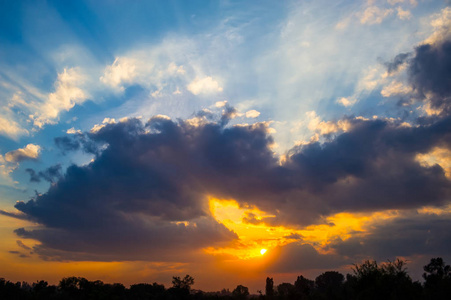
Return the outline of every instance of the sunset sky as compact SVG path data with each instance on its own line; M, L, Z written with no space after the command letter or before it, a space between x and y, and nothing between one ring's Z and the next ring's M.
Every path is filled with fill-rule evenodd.
M451 2L446 0L290 1L148 1L0 1L0 276L12 281L35 281L41 278L55 284L64 276L82 276L92 280L123 283L158 282L170 286L171 277L189 274L195 278L194 288L211 291L245 285L253 292L264 289L266 276L274 277L275 283L292 282L301 274L312 279L328 269L349 272L352 264L368 259L383 261L405 258L413 279L421 279L422 267L433 257L441 256L449 264L451 260Z

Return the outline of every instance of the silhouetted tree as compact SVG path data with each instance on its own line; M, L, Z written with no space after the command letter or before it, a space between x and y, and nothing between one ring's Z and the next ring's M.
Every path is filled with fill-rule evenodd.
M296 299L297 297L296 293L296 289L294 285L290 283L282 283L277 286L277 293L279 298L282 299Z
M162 285L155 283L151 284L141 283L139 284L135 284L130 286L130 288L128 292L129 296L130 299L139 300L150 299L154 299L161 298L165 291L165 289L164 285Z
M425 272L422 277L425 279L424 288L426 299L451 299L451 269L450 265L446 265L442 258L438 257L439 258L432 258L429 264L423 267Z
M347 286L346 293L346 298L367 299L421 299L421 284L412 282L411 278L407 274L404 261L398 259L393 262L388 262L380 266L374 261L366 261L360 265L354 265L354 275L348 275L346 285Z
M51 285L49 285L47 281L42 280L35 283L33 283L32 288L31 290L35 299L50 299L55 297L56 287Z
M235 299L245 299L248 297L249 293L249 292L248 288L242 285L238 285L233 291L232 294Z
M266 280L265 291L265 295L270 298L272 298L274 295L274 283L273 278L271 278L267 277Z
M192 285L194 284L194 278L189 275L187 275L182 279L177 276L178 277L173 277L172 284L173 282L173 288L177 288L190 290Z
M334 271L328 271L318 276L315 280L315 286L317 293L317 298L328 299L340 299L342 292L342 288L344 277L341 273Z
M308 297L311 293L314 287L314 281L308 279L301 275L302 276L298 276L296 281L294 285L296 290L296 294L298 295L299 299L307 299Z

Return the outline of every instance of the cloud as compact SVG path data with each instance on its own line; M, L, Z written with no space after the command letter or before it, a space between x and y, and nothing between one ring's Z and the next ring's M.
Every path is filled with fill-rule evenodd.
M354 261L345 258L344 256L335 254L320 254L312 245L304 243L299 243L295 242L272 250L272 252L276 252L275 259L269 267L268 271L273 272L286 273L303 271L315 269L334 269L349 264L354 263Z
M451 7L447 7L442 9L440 13L434 14L431 19L430 24L433 28L433 32L431 36L427 38L424 42L424 44L436 44L441 43L446 40L451 40L451 34L450 30L451 26Z
M20 126L19 124L12 119L11 118L7 118L0 116L0 134L2 134L10 137L15 139L19 137L20 136L28 134L28 131Z
M299 227L323 222L325 216L341 212L362 212L392 209L401 210L418 209L425 206L442 207L449 204L451 193L451 182L447 176L448 168L439 153L448 153L451 148L451 116L445 113L432 117L412 118L410 126L405 126L405 119L348 117L335 121L323 121L312 113L309 125L317 134L330 135L325 141L317 139L289 149L281 161L271 149L274 142L268 131L268 123L257 123L250 125L231 125L230 121L236 114L236 109L223 102L221 115L216 117L210 110L204 110L195 115L196 121L156 116L143 123L140 119L130 118L117 122L107 118L96 130L80 134L72 134L55 139L55 143L64 151L81 150L93 154L95 158L87 165L69 167L64 175L57 179L47 192L26 202L18 202L15 207L29 218L42 226L37 229L18 228L15 233L22 238L33 238L41 243L33 250L48 259L143 260L173 259L185 260L177 255L182 248L190 257L203 248L227 244L238 237L213 218L208 207L208 196L223 199L234 199L242 205L252 205L272 216L261 221L272 225L287 225ZM409 59L402 57L393 61L393 70L399 70L399 62L407 63L408 82L415 92L434 95L434 104L445 106L449 103L448 69L441 65L448 62L448 43L419 46ZM309 246L299 243L290 247L317 262L330 259L331 265L342 258L333 256L324 257ZM380 69L371 69L361 82L361 89L375 89L382 77ZM352 239L343 243L338 240L333 249L352 244ZM433 83L429 77L436 78L434 72L444 76ZM402 231L403 227L394 223L393 228ZM434 154L438 163L424 163L433 159ZM280 261L281 270L290 266Z
M308 129L321 135L327 135L341 131L341 132L345 132L349 130L352 126L351 122L345 119L344 120L340 120L336 122L328 121L322 121L315 111L311 111L306 113L309 120Z
M120 87L123 91L122 83L130 83L137 75L136 71L137 67L137 62L134 58L122 57L116 57L112 65L105 68L104 75L100 77L101 81L106 84L116 88Z
M276 216L266 221L272 225L289 224L298 226L311 224L334 212L402 209L445 204L451 193L451 185L442 167L421 165L417 160L417 153L427 153L438 144L450 148L451 118L446 118L428 126L405 127L398 123L384 120L347 119L351 125L347 131L324 143L312 142L290 150L284 163L280 164L271 150L272 141L265 124L225 127L226 121L222 120L206 122L194 126L182 120L176 122L164 117L153 117L144 125L139 119L128 119L118 123L107 124L96 132L70 136L79 143L73 149L82 148L96 155L95 159L86 166L70 166L63 177L50 187L48 192L29 201L17 203L15 207L44 228L32 230L20 229L15 232L21 237L37 239L42 243L35 251L43 256L65 258L87 257L78 252L84 251L90 258L101 259L102 253L106 253L105 259L145 259L144 252L150 260L161 256L170 257L172 247L196 249L232 241L236 236L216 221L208 211L207 196L212 195L221 199L234 199L243 204L253 205ZM229 113L224 112L223 118L227 119ZM126 249L120 245L131 246Z
M84 102L88 97L87 93L80 88L80 85L84 83L85 79L78 68L71 68L69 69L64 69L63 73L58 73L58 77L55 83L55 92L49 94L47 99L39 107L37 113L30 116L33 121L34 125L40 128L44 126L44 124L53 123L58 116L60 112L64 110L68 111L76 105Z
M24 148L22 148L8 152L5 155L5 159L6 161L14 163L19 162L26 160L33 160L38 159L41 148L39 145L29 144Z
M401 53L397 55L396 55L394 59L392 61L385 63L385 65L387 68L387 72L390 74L397 72L401 67L402 66L406 63L407 59L411 56L411 53Z
M406 20L411 18L411 14L410 11L406 10L404 10L400 7L397 7L397 14L398 18L402 20Z
M396 256L406 257L416 255L435 256L439 256L449 252L448 250L451 246L451 235L449 230L443 230L451 225L451 215L448 213L440 215L432 214L414 214L401 216L390 221L385 221L378 224L372 224L370 231L359 234L345 241L338 240L329 245L340 255L346 255L354 258L354 259L371 257L372 259L383 260L392 259Z
M201 79L197 78L195 79L187 85L187 89L192 93L195 95L204 94L211 94L221 92L223 91L223 89L216 80L209 76L208 76Z
M82 132L81 130L77 130L73 127L69 129L65 132L68 134L81 134Z
M216 93L222 90L217 81L205 76L203 70L203 60L199 59L204 51L200 49L202 40L193 39L189 39L183 36L178 36L175 38L166 38L161 43L154 45L132 50L122 55L116 57L113 63L105 67L103 71L103 75L99 78L102 83L111 88L116 92L123 92L128 88L132 86L138 86L146 91L148 95L154 98L160 98L165 97L169 98L185 93L187 87L194 95Z
M52 183L56 181L57 180L62 178L62 174L61 172L62 170L61 165L57 164L59 165L52 166L48 168L44 171L39 171L37 174L35 170L28 168L25 170L30 176L30 181L33 182L40 182L42 178L43 179L48 182Z
M337 102L338 103L346 107L348 107L354 105L357 101L357 99L356 98L348 97L342 97L338 99Z
M382 9L376 6L371 6L367 8L366 8L364 12L361 14L360 18L360 22L363 24L373 25L374 24L379 24L387 17L393 13L393 9Z
M407 86L402 83L395 80L388 84L390 85L384 87L381 91L381 95L384 97L390 97L396 95L404 95L409 94L413 91L411 87Z
M451 87L451 40L447 40L442 43L433 45L429 44L425 44L420 46L415 49L415 54L410 63L408 69L409 80L413 88L419 95L423 99L429 98L432 108L439 108L449 111L450 107Z
M245 115L248 118L257 118L260 114L261 113L255 110L250 110L246 112Z

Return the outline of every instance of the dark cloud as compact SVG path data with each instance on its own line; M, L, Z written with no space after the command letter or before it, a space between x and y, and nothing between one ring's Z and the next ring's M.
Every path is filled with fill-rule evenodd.
M370 257L382 261L389 259L393 260L395 256L409 257L419 255L433 257L448 254L451 247L451 232L446 229L451 227L451 214L445 214L439 215L431 214L415 214L402 216L392 220L371 225L371 231L358 234L351 238L345 241L339 240L334 241L331 246L338 254L353 257L354 259Z
M62 168L60 164L59 164L52 166L43 171L39 171L38 174L34 169L28 168L25 170L30 176L30 181L33 182L40 182L42 178L43 179L48 182L52 183L56 181L57 180L61 179L62 175Z
M426 98L426 95L431 94L431 104L433 108L442 108L448 113L450 112L451 92L451 41L445 41L435 45L427 44L422 45L416 48L415 55L410 61L408 70L410 81L414 89L419 93L422 98Z
M80 136L91 145L97 145L95 160L86 166L72 166L67 169L66 174L52 185L48 192L29 201L16 203L16 208L38 223L43 224L46 228L29 231L22 229L15 231L20 237L37 239L43 244L33 250L43 256L64 258L71 253L83 253L94 256L112 259L139 259L168 257L172 253L169 249L196 249L232 240L237 237L214 220L208 209L207 197L232 198L244 204L253 204L277 217L262 220L272 224L306 225L321 220L321 216L340 211L364 211L378 209L419 207L426 205L441 205L450 199L450 183L440 166L423 167L415 159L416 154L428 152L437 145L451 147L451 118L442 119L430 125L406 128L381 120L350 120L353 129L324 144L314 143L294 148L288 153L286 162L280 165L270 148L273 142L264 124L258 124L225 128L221 123L208 122L195 127L181 120L176 122L160 117L154 117L146 125L135 119L108 125L96 132ZM247 222L256 221L249 214ZM188 226L176 222L191 222Z
M26 254L22 253L21 252L12 250L13 251L9 251L9 253L17 255L22 258L29 258L30 256Z
M16 243L18 246L26 250L32 250L32 249L24 244L21 240L17 240Z
M292 272L296 272L315 269L335 269L354 262L340 255L334 254L320 254L311 244L296 243L292 243L273 250L275 259L267 270L270 272L279 272L283 273Z
M387 71L389 74L397 71L402 64L404 64L411 55L411 53L400 53L391 61L390 62L386 62L385 65L387 67Z
M30 219L28 215L21 213L19 213L11 212L0 209L0 215L2 215L10 217L17 219L25 220L29 220Z

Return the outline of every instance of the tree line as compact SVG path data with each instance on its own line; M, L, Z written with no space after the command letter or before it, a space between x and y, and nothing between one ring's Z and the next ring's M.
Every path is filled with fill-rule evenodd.
M399 259L381 264L370 260L354 265L352 274L344 275L336 271L326 271L311 281L300 274L294 283L281 283L275 287L273 278L266 277L265 292L259 291L259 295L250 295L248 288L240 284L233 290L224 289L218 292L205 292L193 289L194 278L189 275L182 277L173 277L172 287L168 288L161 284L155 283L144 283L134 284L127 288L121 283L108 284L99 280L90 281L82 277L68 277L61 280L58 285L52 285L43 280L30 284L26 282L12 282L0 277L0 299L8 300L13 299L38 300L42 299L99 300L107 299L160 300L198 300L205 299L236 300L253 299L272 300L311 299L315 300L330 299L334 300L349 299L382 299L386 300L405 299L451 299L451 267L444 262L442 258L432 258L428 264L424 266L423 282L413 281L408 274L405 261Z

